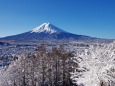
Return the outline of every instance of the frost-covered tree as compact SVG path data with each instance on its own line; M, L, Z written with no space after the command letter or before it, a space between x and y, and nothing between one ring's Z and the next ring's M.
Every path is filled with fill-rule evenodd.
M73 85L70 79L70 73L73 69L76 63L74 63L72 59L73 55L72 53L66 51L63 46L61 46L58 48L52 48L52 50L48 51L46 49L44 45L40 45L36 52L31 53L27 54L23 54L18 57L19 58L11 62L11 64L5 69L0 71L1 72L0 76L0 85L3 86L69 86Z
M85 52L82 52L82 54L77 53L76 59L76 63L80 64L79 65L74 72L71 72L72 76L71 77L74 82L75 83L80 86L115 86L115 43L111 43L109 44L100 45L94 46L90 46L90 48L85 50Z

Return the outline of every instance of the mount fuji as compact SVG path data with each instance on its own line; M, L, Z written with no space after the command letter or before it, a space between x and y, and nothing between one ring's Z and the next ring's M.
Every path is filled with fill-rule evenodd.
M38 27L34 28L31 32L36 32L37 33L38 32L39 33L43 32L51 34L55 33L66 32L62 30L53 25L49 23L44 23Z
M50 23L43 23L43 24L27 32L20 34L11 36L3 37L5 38L0 38L0 40L8 40L23 41L32 41L47 40L70 40L85 41L94 41L92 42L99 40L103 40L104 41L107 39L101 39L88 36L83 35L79 35L67 32L57 27Z

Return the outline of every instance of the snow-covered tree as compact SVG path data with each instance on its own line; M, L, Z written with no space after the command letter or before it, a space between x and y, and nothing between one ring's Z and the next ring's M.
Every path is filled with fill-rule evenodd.
M66 51L63 46L61 46L58 48L52 48L52 50L48 51L47 52L44 45L41 45L36 52L31 53L27 54L23 54L18 57L19 58L11 62L11 64L5 69L0 71L1 72L0 77L1 75L0 81L0 85L3 86L49 86L68 86L72 85L72 83L70 79L70 71L74 70L73 69L72 67L73 67L75 63L73 65L73 59L72 61L73 54L69 52Z
M90 48L85 50L85 52L82 52L82 54L77 53L76 59L76 63L80 64L79 65L74 72L71 72L72 75L71 78L74 82L75 83L79 86L115 86L115 43L111 43L109 44L105 44L94 46L90 46Z

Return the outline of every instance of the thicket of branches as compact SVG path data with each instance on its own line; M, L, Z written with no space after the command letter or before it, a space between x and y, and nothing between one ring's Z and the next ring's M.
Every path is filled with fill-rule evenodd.
M38 49L36 52L28 54L23 54L16 60L12 62L6 70L1 72L1 75L4 77L1 77L2 79L0 83L1 86L75 86L72 82L70 78L71 77L70 72L71 72L77 67L77 63L73 62L73 54L69 52L66 51L63 46L61 46L58 48L52 48L52 50L48 51L46 51L45 46L42 44Z
M79 66L78 66L74 72L75 73L71 73L72 75L72 77L71 77L74 82L75 83L81 86L115 86L115 41L114 43L106 44L99 46L101 45L94 46L90 46L90 48L85 50L85 51L81 53L77 52L77 53L76 60L77 58L76 64L77 62Z

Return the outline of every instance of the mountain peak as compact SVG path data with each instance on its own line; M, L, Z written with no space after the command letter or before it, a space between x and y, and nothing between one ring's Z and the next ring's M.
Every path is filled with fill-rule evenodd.
M32 34L34 32L39 33L43 32L52 34L53 33L66 32L62 30L50 23L44 23L39 26L33 29L31 32Z

